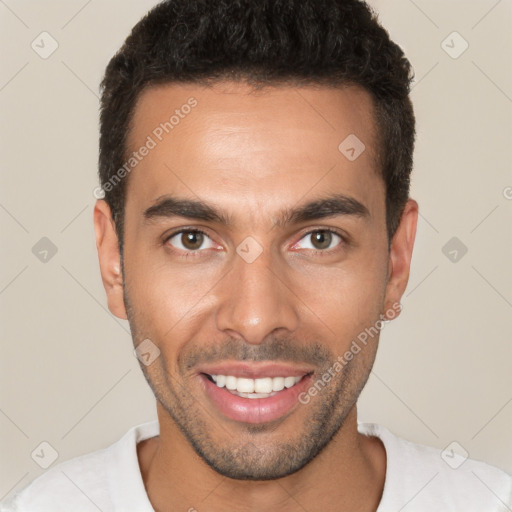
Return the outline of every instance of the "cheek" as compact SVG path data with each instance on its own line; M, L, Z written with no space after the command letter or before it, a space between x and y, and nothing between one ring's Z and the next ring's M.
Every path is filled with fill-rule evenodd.
M130 257L126 262L126 271L133 297L139 306L147 310L153 317L163 311L170 317L181 317L205 296L219 277L219 268L215 268L214 264L206 264L199 258L194 262L194 256L180 260L175 256L171 257L163 247L157 247L144 250L130 252Z
M131 244L125 252L130 256L125 263L130 302L137 315L137 324L141 335L161 341L162 345L172 339L172 350L178 350L180 341L189 339L202 330L212 329L216 308L235 298L237 291L236 270L222 263L222 257L206 260L192 256L180 262L171 261L171 256L162 248L151 251L141 249L142 244ZM343 261L337 263L311 264L304 260L280 266L280 278L291 292L282 295L299 314L303 328L316 332L317 336L340 349L362 330L375 323L382 311L384 297L387 262L385 258L381 247L374 247L367 241L365 248L349 253Z
M312 313L308 317L320 324L324 324L326 334L340 350L355 337L369 327L375 324L383 310L384 305L386 266L384 261L380 262L370 259L364 264L349 263L338 268L317 267L308 269L307 274L297 279L297 294L301 299L307 309Z
M138 256L131 252L131 260L126 262L127 288L139 337L141 336L156 340L164 351L177 351L182 341L184 342L198 330L205 321L205 312L210 311L214 298L214 286L224 274L212 265L188 265L172 264L163 257Z

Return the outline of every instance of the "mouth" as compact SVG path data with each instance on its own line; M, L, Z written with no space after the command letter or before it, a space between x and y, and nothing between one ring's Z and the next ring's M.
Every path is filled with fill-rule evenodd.
M223 416L233 421L248 423L262 423L282 419L291 414L300 403L298 399L299 395L310 386L313 373L312 369L285 367L281 365L261 366L238 364L239 365L222 366L199 372L197 376L201 379L202 388L213 407Z
M251 399L264 398L268 398L275 395L282 390L292 388L306 376L288 376L266 377L255 379L241 377L237 377L232 375L214 375L204 374L211 382L215 383L217 387L224 388L228 391L237 396Z

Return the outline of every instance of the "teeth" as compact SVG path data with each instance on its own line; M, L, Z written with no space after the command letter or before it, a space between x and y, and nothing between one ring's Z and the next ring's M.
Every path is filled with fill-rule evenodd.
M273 383L272 386L273 391L281 391L285 386L285 378L283 377L274 377L272 380Z
M253 379L243 378L239 378L238 377L237 382L236 390L241 393L253 393L254 391L255 382Z
M275 393L276 392L268 393L241 393L237 391L232 391L232 393L244 398L254 399L257 398L267 398L274 395Z
M253 379L232 376L220 375L210 375L218 387L225 388L247 398L267 398L271 393L280 391L286 388L290 388L300 381L303 377L268 377Z
M226 380L225 385L228 390L236 390L237 388L237 378L233 376L225 376Z
M255 379L254 382L254 392L257 393L269 393L273 391L273 378L267 377L269 378L265 378Z
M297 382L295 379L295 377L286 377L284 380L284 385L286 388L290 388L291 387Z

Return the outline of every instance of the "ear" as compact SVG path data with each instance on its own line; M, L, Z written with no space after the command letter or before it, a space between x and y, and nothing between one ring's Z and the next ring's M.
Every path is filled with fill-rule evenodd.
M399 311L397 307L406 288L409 279L410 267L417 226L418 212L418 205L416 201L409 199L406 204L398 227L392 239L390 250L388 268L388 279L385 296L385 311L393 311L393 318L399 315Z
M111 313L122 319L127 319L123 293L123 277L121 271L121 265L118 238L115 228L115 224L108 204L103 200L97 200L94 210L94 227L101 275L107 297L108 307Z

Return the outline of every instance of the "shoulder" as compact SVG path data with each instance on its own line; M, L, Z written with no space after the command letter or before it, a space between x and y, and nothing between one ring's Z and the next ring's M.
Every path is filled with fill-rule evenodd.
M108 504L108 493L105 485L106 479L105 473L108 469L110 449L107 448L63 462L48 470L19 492L0 508L1 512L41 512L50 510L57 512L68 510L71 503L76 510L98 510L94 505L95 503Z
M139 469L137 454L137 442L159 434L158 422L152 421L132 428L120 439L108 447L61 463L48 470L3 504L0 504L0 512L67 512L74 510L82 512L96 511L108 512L116 509L127 510L125 503L141 504L139 510L150 510Z
M509 511L512 504L512 477L503 471L486 463L468 458L467 453L460 455L464 448L453 444L444 449L439 449L411 442L396 436L383 426L372 424L359 424L358 429L361 434L378 437L383 443L386 450L387 458L386 478L380 511L384 512L392 507L405 507L409 502L411 508L420 511L435 510L496 511Z

